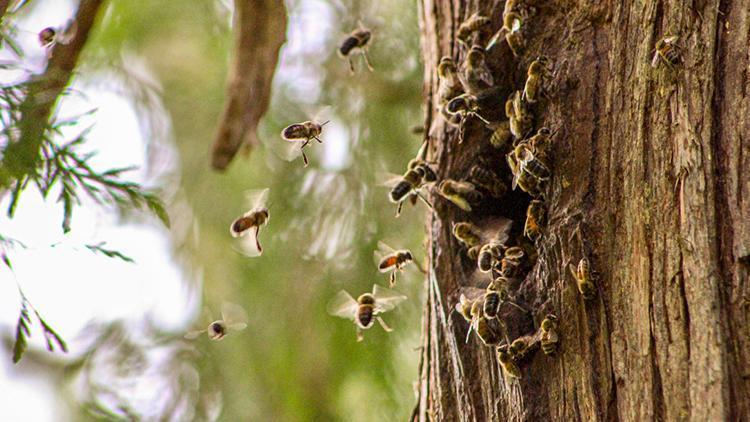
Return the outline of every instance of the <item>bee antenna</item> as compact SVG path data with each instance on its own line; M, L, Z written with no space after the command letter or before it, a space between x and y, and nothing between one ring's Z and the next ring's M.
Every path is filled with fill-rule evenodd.
M325 126L328 122L329 124L330 120L328 120L326 121L319 126Z

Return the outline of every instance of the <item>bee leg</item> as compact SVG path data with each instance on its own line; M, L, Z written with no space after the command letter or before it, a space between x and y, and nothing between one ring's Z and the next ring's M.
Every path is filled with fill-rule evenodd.
M304 166L307 167L309 163L308 160L308 159L304 151L302 153L303 163L304 161Z
M376 318L379 323L386 332L391 332L394 330L386 324L382 319L382 318L378 316Z
M369 71L373 72L374 70L369 61L369 59L366 51L364 50L362 50L362 54L366 65L369 70Z
M471 333L473 329L475 323L471 322L468 330L466 335L465 342L466 343L468 343L470 336Z
M527 309L516 303L512 301L509 300L504 302L507 303L511 305L524 312L528 312L528 309Z
M396 276L395 271L396 270L392 271L389 277L389 287L392 288L395 286L396 282Z
M255 232L256 247L257 247L259 253L262 254L262 247L259 241L259 236L258 238L260 227L261 226L257 226Z
M364 336L363 335L363 331L358 327L357 326L356 333L357 342L359 342L363 341Z
M402 209L402 206L403 202L399 202L397 206L397 208L395 216L398 217L399 217Z
M431 209L433 208L432 204L424 197L425 196L418 192L417 193L418 197Z
M313 138L317 141L317 142L322 144L322 140L320 139L316 136L316 137Z
M350 56L349 55L348 59L350 70L350 74L354 74L355 72L355 70L353 62Z

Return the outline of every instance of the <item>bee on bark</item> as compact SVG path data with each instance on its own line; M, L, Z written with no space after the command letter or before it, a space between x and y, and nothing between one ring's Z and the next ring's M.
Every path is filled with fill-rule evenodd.
M557 350L559 346L559 336L557 331L558 321L556 316L552 314L548 314L542 322L540 328L540 341L543 352L548 355L554 354Z
M596 287L591 276L589 263L588 259L585 257L579 261L577 268L570 264L569 265L570 271L577 283L577 286L579 291L585 300L592 300L596 295Z
M471 310L477 298L469 299L465 294L461 294L458 302L455 306L455 310L468 322L472 322Z
M515 246L506 249L503 257L500 262L500 272L503 277L511 278L517 275L521 266L525 253L521 247Z
M464 181L457 181L450 179L444 179L438 186L438 193L446 199L463 210L468 212L472 212L472 205L475 205L481 202L483 196L472 183Z
M517 362L522 360L535 348L536 344L536 339L532 336L526 336L518 337L509 345L508 351L511 356L513 360Z
M467 343L473 329L484 345L489 346L498 344L500 341L500 337L495 328L491 326L483 311L484 305L483 300L476 300L472 306L471 312L472 320L465 340Z
M263 250L259 240L259 235L260 227L267 224L270 218L270 213L266 206L269 189L251 190L246 192L246 199L249 210L241 216L234 220L230 226L230 233L233 238L242 238L240 242L240 251L244 254L251 257L262 255Z
M532 200L527 208L526 219L524 229L524 235L533 241L539 238L541 234L541 228L545 221L545 209L541 200Z
M520 187L525 192L534 197L541 197L541 187L542 181L533 175L523 167L520 164L516 159L514 152L512 151L505 157L510 168L513 177L511 186L514 191L516 187Z
M486 244L485 244L480 248L477 259L477 265L479 270L484 273L489 273L495 268L497 263L503 258L504 248L504 244L494 240Z
M369 70L373 72L373 68L370 63L367 54L367 48L372 36L372 32L363 26L360 21L359 27L350 33L347 37L340 45L338 52L341 57L346 57L348 61L350 69L350 73L354 74L355 72L352 56L356 51L360 52L364 59L366 65Z
M551 143L552 133L550 129L546 127L541 127L534 136L525 141L529 146L536 158L543 162L547 162L547 158Z
M372 327L376 319L385 331L390 332L393 330L381 319L380 314L392 310L407 297L392 290L380 286L376 284L373 287L372 293L365 293L361 295L355 300L348 292L341 290L328 305L328 311L331 315L352 320L355 324L357 328L357 341L363 341L363 331Z
M498 149L502 149L511 143L513 139L513 135L510 129L510 120L505 120L495 125L493 132L490 138L490 143L494 148Z
M305 121L305 122L293 124L288 126L282 131L281 135L284 140L291 142L302 142L299 149L302 155L305 167L309 164L308 159L303 149L314 139L319 143L323 143L319 137L322 132L322 128L330 121L319 123L312 121Z
M494 80L486 62L485 50L480 45L474 45L467 54L460 77L464 87L469 94L476 94L489 88L494 85Z
M492 21L488 17L482 16L475 12L468 19L461 23L457 31L457 35L456 36L457 40L463 44L468 45L472 36Z
M469 222L460 222L458 223L454 223L452 229L452 233L457 240L458 240L468 248L472 248L480 245L482 236L481 230L476 226Z
M238 305L224 302L221 307L221 318L213 321L208 324L207 328L191 331L185 334L184 338L191 340L198 338L201 334L206 333L209 339L213 341L220 341L227 335L233 332L241 331L247 327L247 317L243 308ZM210 312L207 308L204 308L204 318L207 322L212 320Z
M515 363L511 355L505 348L499 347L496 351L498 361L500 365L505 376L514 379L521 379L521 371Z
M679 40L679 36L668 36L659 40L656 44L654 53L651 64L654 68L658 67L659 63L663 62L671 69L679 63L680 57L679 47L677 43Z
M445 56L441 58L437 68L439 79L438 95L440 104L445 105L452 99L462 94L463 90L455 63L450 57Z
M507 185L497 174L490 170L486 166L479 163L474 165L473 165L469 172L468 180L476 186L484 190L495 198L501 198L507 191Z
M531 130L533 125L533 116L522 97L522 93L520 91L516 91L507 99L505 106L506 117L508 117L510 130L515 139L519 140L524 139Z
M486 50L490 50L492 48L504 37L514 56L517 57L521 55L525 47L525 41L522 33L523 19L520 13L513 11L507 11L503 17L503 27L494 35L486 46Z
M445 106L444 115L451 116L457 116L460 118L459 123L459 143L463 142L466 120L469 118L476 118L486 125L490 125L490 122L480 115L481 109L477 97L467 93L458 96L449 101Z
M396 273L403 271L405 266L414 261L412 253L408 249L395 250L380 240L378 243L378 248L374 253L374 255L379 272L383 273L390 272L389 279L389 287L393 287L396 282Z
M496 286L494 279L485 290L484 300L483 313L487 319L493 319L497 317L499 309L503 301L502 294L508 294L504 292L505 286ZM503 288L503 292L499 291Z
M530 64L527 73L527 78L523 93L523 99L532 104L538 101L540 95L542 95L544 80L548 72L547 66L548 60L546 57L540 56Z

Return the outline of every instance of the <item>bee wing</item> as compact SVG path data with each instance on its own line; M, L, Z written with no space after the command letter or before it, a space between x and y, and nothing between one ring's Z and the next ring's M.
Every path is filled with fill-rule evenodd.
M516 32L520 30L521 28L521 20L519 19L514 19L511 28L511 32Z
M247 319L247 315L245 309L238 305L228 302L223 302L221 306L221 311L222 319L228 326L237 325L242 325L246 326Z
M240 331L245 329L246 327L247 329L247 323L234 323L236 324L231 324L227 325L227 330L230 331Z
M490 71L486 65L485 63L478 71L481 80L485 82L490 86L494 86L494 79Z
M376 304L376 311L379 313L386 312L393 309L400 303L408 297L393 290L379 286L380 285L374 284L372 293Z
M256 228L251 228L245 231L246 234L241 237L236 241L236 245L232 247L236 251L248 257L256 257L261 255L261 252L258 247L256 232Z
M467 300L472 302L484 296L486 290L481 288L473 287L462 287L459 291L461 295L465 297Z
M652 56L651 66L654 68L658 67L660 56L658 51L654 51L653 58Z
M377 173L376 178L378 185L390 188L394 187L397 184L402 180L402 176L397 175L386 171L382 171Z
M246 215L250 213L255 209L267 205L270 188L265 188L263 189L258 189L248 190L244 193L247 205L249 210Z
M355 299L350 294L344 290L340 290L327 305L327 312L331 315L352 320L354 319L359 305Z
M184 336L184 338L188 340L192 340L196 339L208 330L204 329L202 330L198 330L188 331Z

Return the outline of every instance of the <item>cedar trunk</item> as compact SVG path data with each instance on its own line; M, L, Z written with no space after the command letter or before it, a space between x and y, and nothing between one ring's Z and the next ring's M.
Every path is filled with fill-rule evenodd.
M548 97L535 108L535 127L547 126L556 131L549 165L553 173L545 195L549 221L537 246L539 260L513 291L531 310L531 316L513 315L507 318L511 337L531 333L548 312L559 316L561 345L557 354L549 357L538 351L520 365L522 379L513 383L502 376L493 349L482 345L475 335L465 344L467 324L453 309L462 287L473 284L475 267L451 233L451 222L470 221L486 229L508 217L519 232L528 198L516 192L467 214L436 196L428 227L431 266L426 284L419 397L413 419L460 421L511 420L684 420L709 421L750 419L750 143L749 55L750 35L750 0L692 0L600 2L580 1L533 2L535 7L524 23L526 53L515 59L505 43L490 53L490 66L503 96L523 87L527 65L539 54L547 55L554 68L548 84ZM468 51L454 40L459 24L476 10L492 19L491 27L481 34L483 44L502 25L503 1L419 0L425 77L426 122L430 159L437 163L440 178L464 179L471 165L481 160L500 173L509 171L502 154L487 143L490 130L468 124L465 141L459 145L457 131L444 124L438 108L436 67L442 55L461 62ZM584 302L567 267L587 255L596 274L597 297ZM681 59L674 69L650 66L655 42L667 35L679 35Z

